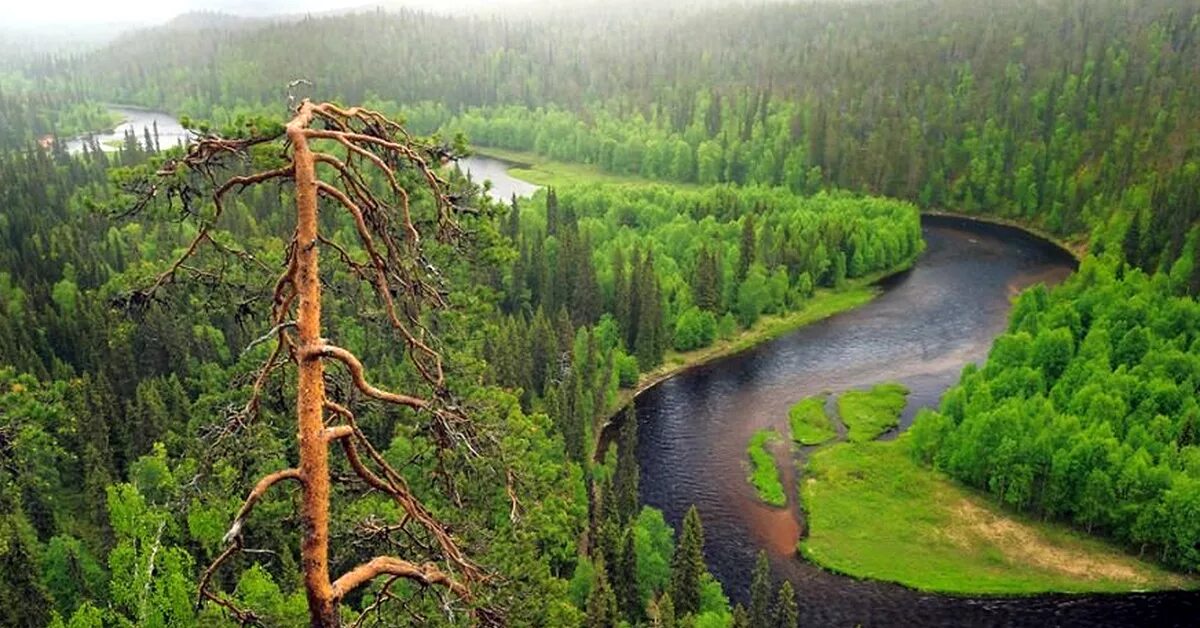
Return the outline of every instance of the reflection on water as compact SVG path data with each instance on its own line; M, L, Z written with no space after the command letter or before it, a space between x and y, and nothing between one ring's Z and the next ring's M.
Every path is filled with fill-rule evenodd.
M647 391L637 399L642 500L663 510L668 520L678 527L689 505L696 504L704 522L708 563L733 600L745 603L756 552L768 550L775 575L794 581L802 610L802 625L1119 625L1154 618L1169 625L1173 614L1196 606L1195 595L1178 593L1116 596L1044 596L1015 599L974 599L922 594L893 584L860 581L830 574L796 557L795 546L804 523L795 505L796 472L788 470L790 508L777 510L759 502L745 476L745 443L756 430L772 426L787 435L787 411L794 402L816 393L865 387L883 380L900 380L913 391L900 425L908 427L918 407L935 406L944 390L955 382L964 364L984 360L993 338L1003 331L1013 292L1037 282L1058 283L1073 270L1074 261L1056 248L1006 228L968 224L952 219L930 218L925 221L926 254L912 270L884 282L885 293L863 307L814 324L745 353L696 368Z

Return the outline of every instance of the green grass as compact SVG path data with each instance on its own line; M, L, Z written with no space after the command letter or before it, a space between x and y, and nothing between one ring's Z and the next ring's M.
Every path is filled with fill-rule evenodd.
M836 432L830 419L826 413L825 408L828 398L828 394L822 394L804 399L792 406L789 411L789 421L793 440L804 445L816 445L824 443L836 436Z
M848 428L848 439L853 442L863 442L873 440L888 430L898 425L900 416L906 404L909 389L898 383L883 383L875 386L869 391L852 390L841 394L838 399L838 408L841 419Z
M755 433L750 440L747 450L750 459L751 473L748 479L755 488L760 499L769 505L780 507L786 505L786 498L774 458L766 448L768 443L776 441L779 437L778 433L772 429L764 429Z
M800 492L809 525L808 537L799 543L799 552L824 568L858 577L892 581L923 590L961 594L1028 594L1046 592L1116 592L1196 587L1196 579L1169 572L1125 553L1119 549L1061 525L1032 520L1008 512L935 471L919 466L907 455L905 438L894 442L840 443L811 455Z
M509 150L487 147L472 147L477 154L507 161L519 165L509 169L508 173L514 177L538 185L552 187L560 187L573 184L596 183L615 185L668 185L672 187L687 189L695 189L698 185L673 182L658 181L634 175L622 175L605 172L595 165L549 160L535 153Z

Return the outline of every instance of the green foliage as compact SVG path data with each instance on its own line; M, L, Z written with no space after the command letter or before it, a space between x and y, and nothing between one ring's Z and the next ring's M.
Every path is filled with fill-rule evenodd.
M799 551L808 559L830 570L858 577L895 581L916 589L967 594L1025 594L1052 591L1074 592L1164 589L1194 586L1194 582L1069 528L1020 515L915 462L909 453L915 433L902 435L897 441L835 444L812 453L804 472L801 494L809 527L807 537L799 543Z
M1200 566L1188 513L1200 503L1194 490L1200 468L1196 463L1200 409L1195 396L1200 379L1199 305L1191 299L1173 296L1168 276L1150 277L1112 261L1092 259L1085 262L1078 274L1053 291L1034 289L1021 296L1011 315L1010 332L998 339L984 368L965 370L960 384L946 393L939 413L923 412L912 429L912 455L985 492L1018 511L1068 520L1089 531L1100 531L1131 547L1152 548L1161 560L1179 569L1194 570Z
M756 626L768 626L771 620L771 591L772 587L768 560L765 551L760 550L757 556L751 582L750 598L750 607L748 617L749 625Z
M840 417L848 429L848 439L853 442L863 442L872 440L898 425L900 415L907 402L908 389L899 383L885 383L874 386L870 391L847 391L838 396L838 408Z
M587 615L585 624L587 628L615 628L619 621L619 612L617 600L607 578L604 560L600 559L597 563L591 588L587 600Z
M710 311L701 310L693 306L681 314L676 322L674 334L674 348L678 351L690 351L711 345L716 338L717 328L716 316Z
M785 580L778 591L774 609L773 625L777 628L797 628L798 624L798 609L794 590L790 581Z
M793 405L789 410L789 423L791 430L792 440L803 445L816 445L824 443L836 436L831 420L825 410L829 395L823 394L806 398Z
M698 511L693 505L685 515L681 534L672 559L671 570L670 596L675 614L680 617L701 612L702 590L704 578L708 575L703 556L704 534Z
M661 592L666 591L671 579L671 562L675 547L674 538L674 530L666 523L661 511L644 505L634 524L635 546L637 557L637 579L639 595L643 601L648 601Z
M76 538L60 535L52 538L47 544L41 558L42 579L55 603L56 610L64 616L70 617L85 600L105 600L107 596L107 574L102 566L85 546Z
M747 447L747 454L750 460L750 474L748 479L755 488L760 499L770 505L780 507L786 505L786 498L774 457L767 449L768 444L779 440L779 434L772 429L764 429L756 432L751 438Z

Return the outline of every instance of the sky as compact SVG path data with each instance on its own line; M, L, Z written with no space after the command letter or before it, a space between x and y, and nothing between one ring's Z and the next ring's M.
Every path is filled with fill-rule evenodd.
M126 23L160 23L182 13L201 10L233 13L241 15L264 15L280 13L301 13L350 8L372 4L371 0L107 0L38 0L13 2L4 8L4 21L13 24L35 25L57 23L75 24Z

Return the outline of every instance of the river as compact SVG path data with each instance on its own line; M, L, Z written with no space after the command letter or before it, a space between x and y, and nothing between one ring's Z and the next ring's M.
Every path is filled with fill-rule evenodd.
M124 143L126 132L132 129L137 137L139 144L144 144L145 131L149 130L152 136L157 132L157 140L158 148L165 149L176 146L187 139L188 133L176 118L166 113L152 110L123 106L109 106L111 111L122 118L122 122L110 131L66 140L66 149L73 154L82 152L85 142L94 137L104 152L112 152Z
M813 324L748 351L689 370L646 391L635 400L639 425L638 455L643 503L662 509L668 521L678 528L687 509L695 503L704 523L708 565L733 600L748 604L748 588L757 551L766 549L776 578L789 578L797 590L803 626L1147 625L1170 625L1200 610L1195 593L974 598L924 594L898 585L833 575L798 557L794 549L803 529L803 515L798 510L796 464L783 469L790 508L777 510L760 503L747 479L744 464L746 442L756 430L772 426L787 435L786 419L790 405L809 394L866 387L884 380L899 380L913 390L899 429L906 429L919 407L936 405L942 393L956 381L965 363L983 361L994 337L1004 330L1011 299L1022 289L1038 282L1057 284L1073 271L1074 260L1057 248L1014 229L942 217L924 218L927 252L911 270L883 282L883 294L865 306Z
M176 118L165 112L133 107L113 105L108 108L122 119L121 123L110 131L70 139L65 142L68 152L75 154L82 152L85 143L94 137L104 152L113 152L124 143L126 133L132 129L140 144L144 144L145 130L149 130L152 136L157 135L158 148L165 149L185 142L189 134ZM461 171L477 183L492 182L488 194L493 198L507 203L513 196L530 197L541 187L510 176L506 170L516 164L486 156L474 155L460 160L458 164Z
M860 580L829 573L797 557L794 547L803 529L803 515L797 508L795 464L783 468L790 508L774 509L760 503L744 475L745 444L755 430L771 426L787 434L786 413L794 401L823 391L865 387L883 380L900 380L912 390L900 429L908 428L918 407L935 406L966 363L983 361L994 337L1003 331L1011 301L1022 289L1039 282L1057 284L1072 272L1075 262L1059 248L1012 228L933 216L923 219L927 251L911 270L883 281L883 294L863 307L823 320L740 354L702 365L658 384L637 397L642 502L661 509L677 529L687 509L695 503L704 522L708 565L733 600L748 603L749 582L757 551L767 549L774 576L794 582L801 610L801 626L1069 626L1192 625L1200 606L1200 595L1188 592L1112 595L1055 595L975 598L925 594L890 583ZM499 200L532 195L539 187L512 177L506 170L513 164L489 157L473 156L460 161L460 168L476 181L491 180L490 196ZM136 109L114 108L126 121L99 141L123 140L124 128L138 133L157 122L162 148L184 139L186 132L169 114ZM81 151L82 140L72 140L67 147Z
M460 170L475 182L482 185L484 181L491 181L491 186L487 193L493 198L503 202L509 202L513 196L520 197L530 197L541 187L515 178L508 174L508 169L516 164L490 157L479 155L473 155L457 161Z

